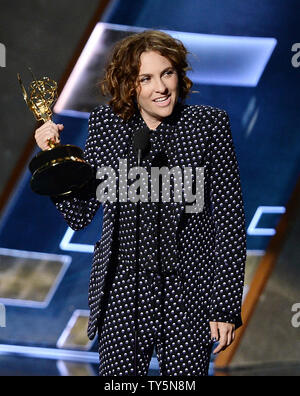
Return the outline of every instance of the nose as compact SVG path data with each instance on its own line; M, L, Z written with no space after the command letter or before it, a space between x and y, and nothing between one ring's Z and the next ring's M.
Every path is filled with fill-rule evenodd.
M155 91L159 93L167 93L165 92L169 90L168 89L166 85L162 79L160 78L155 81Z

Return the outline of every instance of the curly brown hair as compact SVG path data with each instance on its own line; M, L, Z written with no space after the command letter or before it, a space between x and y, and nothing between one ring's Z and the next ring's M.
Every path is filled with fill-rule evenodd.
M131 35L117 43L114 48L112 54L111 59L106 69L106 73L100 84L101 89L104 95L110 95L111 97L109 104L113 109L115 113L125 120L130 119L136 111L136 91L138 87L138 77L141 64L140 60L142 53L149 51L155 51L169 60L177 72L179 80L179 99L185 100L193 85L192 81L186 76L187 71L190 70L187 60L187 56L188 52L182 42L161 31L151 30L140 33Z

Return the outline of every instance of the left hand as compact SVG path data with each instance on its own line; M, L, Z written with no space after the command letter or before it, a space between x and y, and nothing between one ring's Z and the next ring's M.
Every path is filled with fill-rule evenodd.
M211 338L216 340L217 343L219 340L219 344L217 347L213 352L213 354L216 354L226 349L231 345L235 338L235 326L234 324L219 322L210 322L211 334Z

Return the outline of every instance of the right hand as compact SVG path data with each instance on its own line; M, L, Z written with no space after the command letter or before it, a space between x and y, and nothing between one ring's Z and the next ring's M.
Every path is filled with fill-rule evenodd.
M35 139L38 146L44 151L49 150L48 139L55 141L55 143L60 143L60 133L64 128L65 127L61 124L56 124L51 121L49 121L35 131Z

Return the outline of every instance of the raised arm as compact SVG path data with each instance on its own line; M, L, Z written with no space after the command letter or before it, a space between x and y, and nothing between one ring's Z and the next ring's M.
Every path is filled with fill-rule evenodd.
M86 227L93 219L101 203L96 198L96 179L97 165L94 161L95 141L95 133L94 112L92 112L89 119L89 131L85 146L84 154L84 158L93 168L94 172L94 176L91 182L85 186L82 190L66 197L51 197L52 201L63 216L68 225L74 230L77 231ZM40 148L45 149L47 148L46 141L50 138L54 138L58 139L58 133L63 129L63 125L56 125L50 122L44 125L36 131L36 140Z

